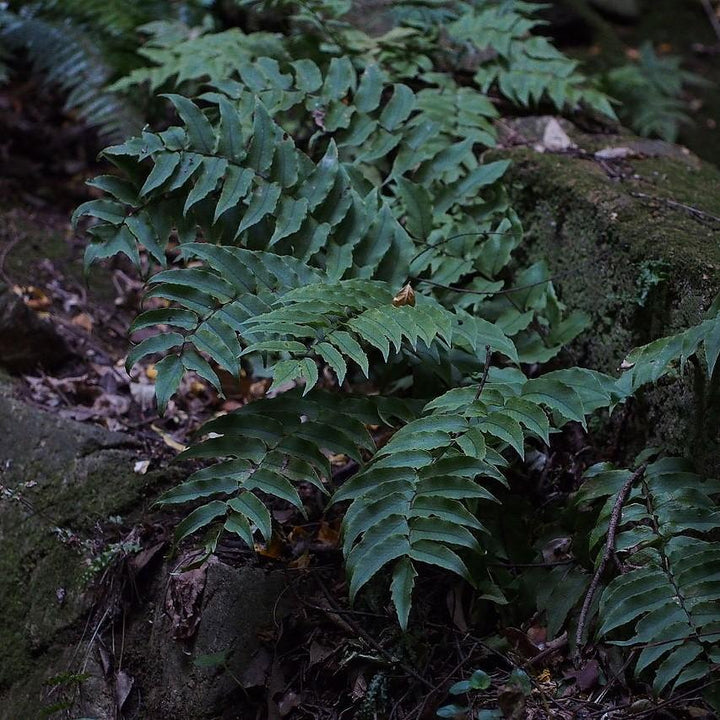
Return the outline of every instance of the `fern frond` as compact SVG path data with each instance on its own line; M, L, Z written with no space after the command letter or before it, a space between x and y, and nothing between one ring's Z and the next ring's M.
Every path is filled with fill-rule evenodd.
M466 48L466 61L476 67L475 80L484 93L492 86L513 103L522 106L534 105L545 99L550 100L559 111L568 106L574 109L582 102L601 113L613 118L615 113L607 97L596 88L590 80L577 71L578 63L554 48L547 38L529 34L543 23L535 17L537 5L525 2L496 2L490 0L468 6L447 29L454 42Z
M112 91L125 93L146 83L152 92L161 88L186 91L195 89L200 82L221 83L234 77L240 67L245 66L260 57L287 58L287 52L277 34L261 32L246 34L237 28L211 33L205 28L190 27L181 21L156 20L140 26L136 30L149 37L136 52L148 62L147 66L134 69L111 86Z
M599 608L599 636L610 638L608 642L640 650L634 673L652 672L654 692L662 694L672 682L672 690L708 674L720 651L720 621L716 612L720 594L720 544L713 538L720 525L720 511L716 508L720 485L717 481L704 480L692 472L687 462L671 458L663 458L649 465L642 479L632 489L622 511L616 545L620 560L631 569L610 582L603 592ZM617 493L631 473L603 465L590 469L577 499L583 503L608 497L599 514L597 525L590 537L591 550L605 537Z
M720 356L720 310L717 299L706 315L706 319L683 332L671 336L667 336L635 349L626 358L622 366L627 369L618 381L618 387L622 393L632 394L645 384L657 382L660 378L677 371L682 372L687 361L694 356L699 356L701 347L708 377L712 377L717 365L717 361Z
M491 370L480 394L476 386L454 388L427 404L419 418L403 426L360 472L342 486L333 497L334 502L352 500L343 523L343 541L347 559L351 598L386 565L393 562L392 596L402 627L407 626L416 562L439 566L474 582L461 555L467 551L483 553L482 544L472 532L486 532L478 517L469 511L465 501L496 502L496 487L507 484L502 469L508 464L503 455L508 449L522 456L527 436L548 442L550 424L546 410L556 415L556 427L570 419L583 418L595 407L609 404L612 393L612 380L606 376L593 375L598 387L605 388L605 400L585 399L570 383L579 379L556 372L530 381L518 370Z
M0 10L0 41L9 49L26 51L35 71L49 84L55 86L66 96L65 111L78 114L81 120L91 127L95 127L106 141L118 140L138 130L142 123L139 116L126 101L107 91L106 87L114 71L107 61L103 51L82 28L67 20L59 21L48 20L25 13L14 14L7 10Z
M675 142L681 125L689 124L688 105L682 96L685 85L705 85L705 80L700 76L681 69L681 59L675 56L658 56L650 42L646 42L641 46L638 62L617 67L604 75L602 81L610 94L621 101L621 117L639 134L645 136L655 135L670 142Z
M305 512L296 488L297 483L311 484L327 495L326 485L331 479L329 460L322 450L345 454L362 463L362 452L374 451L375 447L365 425L389 425L410 420L416 412L414 403L393 398L344 396L316 391L302 398L294 393L286 393L277 398L260 400L209 422L202 428L202 433L211 437L187 450L181 457L224 459L220 462L197 471L186 481L167 492L158 500L162 504L177 504L210 500L195 510L177 527L177 541L213 523L223 522L226 529L237 534L252 547L255 527L266 542L270 541L272 526L270 515L262 498L268 495L284 500Z

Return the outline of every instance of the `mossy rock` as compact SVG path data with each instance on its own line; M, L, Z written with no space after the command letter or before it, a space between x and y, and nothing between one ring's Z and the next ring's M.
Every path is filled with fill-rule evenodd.
M534 150L547 119L523 119L512 129L529 144L500 151L513 162L506 179L514 205L524 224L527 240L523 250L526 260L546 259L562 300L568 307L588 312L593 324L570 351L580 364L617 375L623 359L632 348L698 323L720 289L720 171L683 149L663 142L641 140L629 135L585 135L564 124L576 148L557 153ZM694 458L702 471L720 471L716 417L699 417L691 373L688 369L683 383L644 390L636 413L642 415L634 448L646 441ZM612 147L619 157L608 159L614 153L595 153Z
M0 640L0 720L42 717L41 708L52 701L44 684L49 677L68 670L61 662L79 641L90 603L84 593L84 540L92 537L96 523L106 523L109 517L141 513L148 499L165 480L166 470L139 475L132 471L139 449L128 436L63 419L28 406L13 398L11 385L0 385L0 542L0 615L3 619Z
M195 606L189 608L198 625L190 637L176 639L166 612L167 591L183 559L169 557L167 563L158 561L170 545L158 543L157 561L142 569L142 594L136 585L131 602L107 592L109 582L89 591L86 565L91 553L86 543L97 540L99 526L108 526L110 519L121 515L123 527L141 527L150 515L149 506L162 490L179 481L179 470L162 469L142 475L133 471L141 449L130 436L70 421L28 406L13 397L11 386L0 376L0 616L4 619L0 633L0 720L54 718L66 710L73 717L115 717L118 697L132 687L122 709L125 718L193 720L242 717L243 686L252 687L256 652L261 650L258 634L283 612L278 602L285 588L285 575L252 567L233 567L213 559L208 566ZM228 655L219 665L201 659L220 653ZM99 646L108 648L103 661ZM163 520L153 511L153 523ZM112 646L124 648L113 655Z

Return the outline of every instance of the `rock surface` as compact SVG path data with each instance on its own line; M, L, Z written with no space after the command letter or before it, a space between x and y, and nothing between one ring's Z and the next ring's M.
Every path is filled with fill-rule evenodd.
M32 372L41 366L48 369L61 365L68 357L70 352L65 341L58 333L54 325L48 319L43 317L25 304L22 298L0 284L0 366L13 373Z
M259 653L258 632L279 617L278 599L285 585L283 575L249 567L232 567L215 560L205 565L191 594L180 594L176 608L195 624L188 636L179 637L168 609L168 598L184 559L159 562L170 546L162 541L128 560L129 570L135 569L132 603L124 593L107 591L100 596L90 591L86 570L89 556L98 557L96 544L103 536L99 528L111 518L119 527L142 528L148 505L168 483L177 481L177 471L162 469L142 475L132 472L139 448L129 436L59 418L26 405L12 397L11 385L0 385L0 614L3 620L0 636L0 720L40 717L45 710L66 704L78 717L110 719L121 706L125 718L192 720L241 717L237 702L245 687L264 682L271 660Z
M504 138L508 147L500 152L513 161L506 179L512 199L524 225L528 241L525 250L530 260L546 258L562 300L568 307L589 313L593 329L582 336L574 348L575 360L586 366L615 374L631 348L698 323L720 289L720 171L680 147L657 141L642 140L630 135L586 135L564 120L561 125L577 148L561 152L537 152L548 118L525 118L514 123ZM645 441L694 458L700 469L715 475L720 469L720 442L716 410L707 407L707 416L698 418L692 372L686 374L683 384L647 389L638 402L638 426L627 432L637 437L637 449Z

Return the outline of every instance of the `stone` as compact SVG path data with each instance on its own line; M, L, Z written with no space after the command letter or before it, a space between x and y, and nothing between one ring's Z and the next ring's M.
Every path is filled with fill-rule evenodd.
M524 260L546 259L562 301L570 308L587 312L592 320L592 330L583 334L570 349L574 362L618 376L621 364L630 349L698 323L720 289L720 170L683 148L656 141L641 140L628 133L587 135L563 122L563 128L579 149L571 153L536 152L532 147L543 125L542 118L524 118L513 126L513 145L489 155L513 160L505 179L515 208L523 222L527 239L523 252ZM720 443L717 418L698 413L691 372L686 373L683 382L646 388L638 399L639 426L626 430L634 449L659 444L668 452L692 457L700 470L713 474L720 471ZM610 148L629 148L631 153L620 152L618 157L595 158L597 151Z
M126 718L192 720L241 718L240 702L244 687L265 683L271 660L261 647L259 635L283 615L284 574L253 567L233 567L212 558L189 594L176 596L184 633L178 633L168 612L168 590L182 560L159 562L169 545L163 542L135 556L136 576L143 572L131 602L90 594L84 572L96 526L120 515L124 526L141 528L146 519L146 507L165 489L181 479L180 471L164 468L140 474L133 471L142 448L129 436L61 418L28 406L12 397L12 386L0 381L0 617L0 720L38 717L56 702L68 702L74 717L112 718L121 704ZM114 631L123 647L123 665L111 650ZM223 655L222 663L207 663L207 656ZM162 519L154 509L153 522ZM81 680L62 679L78 674Z
M114 515L124 515L142 508L152 487L162 485L167 471L138 476L131 470L139 449L131 438L96 427L69 421L28 406L12 397L12 386L0 383L0 615L3 619L0 636L0 720L38 717L42 708L54 701L44 683L52 676L67 671L67 661L81 637L91 602L84 593L83 541L92 537L94 525Z

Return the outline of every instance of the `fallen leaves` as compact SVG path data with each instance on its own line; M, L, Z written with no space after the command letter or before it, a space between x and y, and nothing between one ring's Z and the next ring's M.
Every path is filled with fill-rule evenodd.
M201 618L201 606L207 575L207 571L209 564L216 561L211 558L198 567L181 572L171 574L168 585L165 603L165 610L172 624L173 636L176 640L188 640L195 634ZM186 556L178 563L178 567L190 565L196 554Z
M53 300L41 289L32 285L23 287L15 284L12 289L14 293L20 297L26 306L36 311L46 311L52 306Z

